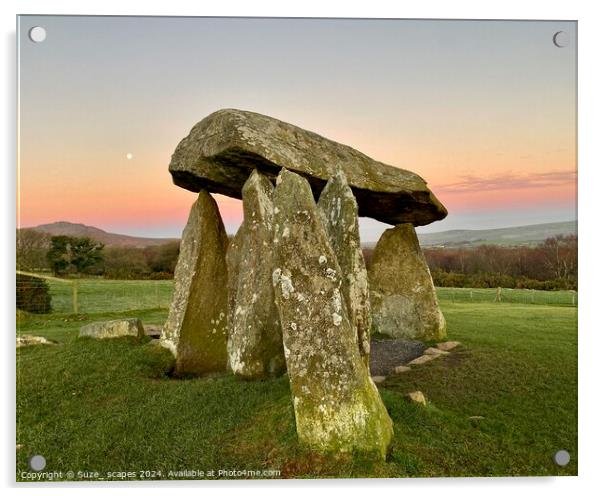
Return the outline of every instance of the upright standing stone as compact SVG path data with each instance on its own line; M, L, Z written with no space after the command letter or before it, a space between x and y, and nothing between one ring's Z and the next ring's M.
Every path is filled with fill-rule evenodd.
M366 267L361 247L358 222L358 208L355 198L343 172L339 170L327 183L319 198L318 205L330 242L335 253L343 276L341 290L346 304L351 325L355 328L360 353L368 367L369 363L371 318L371 313L368 284Z
M246 182L242 190L244 214L244 220L229 248L227 258L229 279L228 348L229 365L234 373L245 378L261 378L279 375L286 370L282 342L282 335L278 313L274 300L274 290L272 285L273 215L272 195L274 189L270 181L255 170Z
M439 307L435 289L428 266L420 247L413 225L409 224L401 224L385 231L376 245L368 271L373 313L373 328L376 332L398 338L413 338L423 340L436 340L444 338L446 334L445 320Z
M291 387L298 436L301 442L318 451L361 452L384 459L392 434L392 423L358 350L355 333L347 314L346 305L341 293L342 274L319 214L308 182L300 176L284 169L279 175L274 195L274 262L273 281L283 334L284 350Z
M182 237L179 256L174 275L174 293L168 317L164 327L161 339L162 345L170 349L176 358L176 367L175 371L177 375L201 375L209 373L225 371L227 367L227 272L225 259L228 240L216 202L207 191L202 190L192 208Z

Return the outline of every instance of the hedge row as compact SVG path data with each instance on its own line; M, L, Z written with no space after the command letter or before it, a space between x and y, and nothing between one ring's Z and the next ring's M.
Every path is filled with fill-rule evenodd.
M51 297L49 293L49 288L47 282L43 279L35 277L18 274L16 276L16 308L33 313L49 313L51 310Z

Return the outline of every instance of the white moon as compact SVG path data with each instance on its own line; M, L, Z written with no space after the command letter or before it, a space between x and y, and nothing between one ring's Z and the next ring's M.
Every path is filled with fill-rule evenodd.
M559 31L554 34L553 38L553 42L557 47L562 48L568 46L569 42L569 38L566 32L562 31Z
M126 159L128 160L132 160L133 158L133 154L131 153L127 153L126 155Z

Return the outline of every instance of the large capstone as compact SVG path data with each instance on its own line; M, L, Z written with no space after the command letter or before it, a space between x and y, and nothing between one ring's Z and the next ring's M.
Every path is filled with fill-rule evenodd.
M227 271L225 258L228 240L216 202L207 191L201 190L191 209L188 221L183 233L180 248L180 253L174 275L174 293L167 320L163 329L161 344L171 350L176 358L175 375L203 375L208 373L221 372L227 370Z
M274 260L273 283L283 334L284 350L291 388L298 436L301 442L318 451L361 452L384 459L392 434L392 423L359 352L356 336L348 315L342 291L342 274L307 181L295 173L284 170L279 175L274 195Z
M446 209L438 200L421 177L409 171L379 162L348 146L332 141L312 132L264 115L241 110L225 109L213 113L195 125L187 136L178 145L172 157L169 169L175 184L195 192L202 189L238 198L242 197L242 187L253 170L257 169L273 180L284 167L303 176L308 180L316 199L329 178L335 174L338 168L342 168L357 200L360 216L368 216L389 224L410 223L417 225L424 225L443 218L447 215Z
M410 338L422 340L436 340L444 338L446 334L445 320L439 307L436 292L428 266L419 244L414 228L411 224L403 224L385 231L376 245L368 271L371 295L373 331L397 338Z
M359 351L367 366L369 365L371 318L370 300L366 267L360 242L357 212L357 203L343 173L340 169L327 183L319 198L318 207L332 247L335 253L342 275L341 291L346 304L349 319L357 337Z
M282 336L278 312L274 300L274 290L272 285L273 217L272 195L274 189L270 181L255 170L243 186L243 199L244 219L228 250L227 259L229 277L228 350L229 363L233 372L242 377L252 379L280 375L286 370L282 342Z

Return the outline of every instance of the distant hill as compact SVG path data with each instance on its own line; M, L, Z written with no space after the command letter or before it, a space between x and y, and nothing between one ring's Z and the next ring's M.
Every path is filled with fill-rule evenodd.
M577 234L577 221L566 221L568 222L549 223L503 228L479 230L452 230L435 233L417 234L422 247L431 246L473 246L485 244L506 245L532 245L543 241L547 238L563 235Z
M577 221L566 221L568 222L548 223L514 227L479 230L452 230L435 233L417 234L422 247L444 246L448 247L459 246L475 246L484 244L507 245L533 245L553 236L575 234L577 233ZM180 241L176 238L146 238L110 233L95 227L82 224L61 221L29 228L54 235L64 235L82 237L89 237L103 243L108 246L119 246L138 247L155 246L174 241ZM373 247L376 243L363 243L368 247Z
M54 236L60 235L64 235L76 237L88 237L109 246L138 247L155 246L178 240L174 238L149 238L139 237L110 233L95 227L82 224L61 221L48 224L41 225L31 228L26 228L50 234Z

